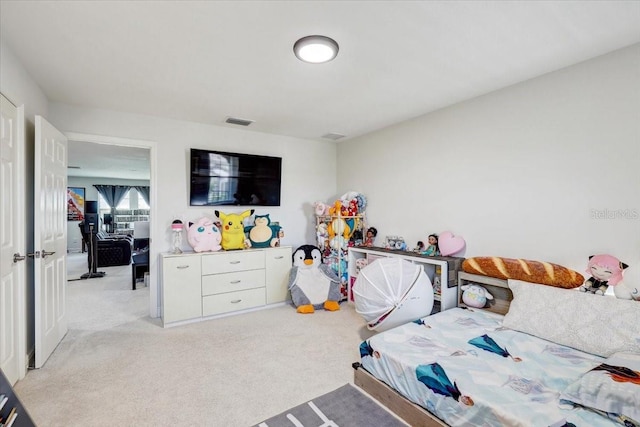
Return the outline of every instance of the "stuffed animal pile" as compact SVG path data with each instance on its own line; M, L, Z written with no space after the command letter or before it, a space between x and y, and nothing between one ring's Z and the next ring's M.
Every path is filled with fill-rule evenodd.
M255 210L247 210L241 213L227 213L216 210L214 214L218 217L214 220L206 217L199 218L195 223L189 222L189 227L187 231L188 242L196 252L227 250L239 250L247 248L266 248L279 246L284 233L280 225L272 223L269 214L261 215L256 215L251 226L244 226L245 219L252 216Z
M361 245L364 238L361 231L357 236L356 233L359 227L359 220L358 215L364 214L367 202L365 196L359 193L351 191L346 193L329 205L319 201L315 202L313 206L316 216L321 217L331 217L330 221L317 230L317 243L320 248L326 249L327 243L329 248L334 251L342 250L346 251L347 247L351 244L350 241L358 240Z

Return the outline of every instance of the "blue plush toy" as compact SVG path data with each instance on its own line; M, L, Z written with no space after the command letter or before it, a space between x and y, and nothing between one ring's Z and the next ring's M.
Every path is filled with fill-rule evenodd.
M265 215L255 215L254 221L254 225L245 227L244 231L248 234L248 238L250 247L259 248L263 248L279 246L280 238L282 238L284 234L281 226L272 224L268 213Z

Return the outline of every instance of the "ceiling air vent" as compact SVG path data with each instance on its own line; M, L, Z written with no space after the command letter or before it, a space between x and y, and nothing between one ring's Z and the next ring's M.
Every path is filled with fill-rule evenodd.
M68 165L67 168L70 169L81 169L81 167L80 166L76 166Z
M342 138L346 136L345 135L336 133L328 133L324 135L323 134L322 138L333 140L335 140L334 141Z
M227 117L226 121L224 122L231 124L243 126L248 126L254 122L253 120L241 119L242 118Z

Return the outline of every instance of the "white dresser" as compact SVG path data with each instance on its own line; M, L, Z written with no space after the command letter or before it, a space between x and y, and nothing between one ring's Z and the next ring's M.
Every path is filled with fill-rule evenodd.
M285 247L214 252L173 254L169 253L161 254L163 326L167 326L177 322L202 320L233 312L265 307L271 304L282 303L288 299L288 281L292 264L291 255L291 247Z

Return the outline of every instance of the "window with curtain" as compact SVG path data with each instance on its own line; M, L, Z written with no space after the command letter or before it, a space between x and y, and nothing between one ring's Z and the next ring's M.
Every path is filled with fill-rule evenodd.
M132 195L133 190L129 190L126 194L122 200L116 207L116 209L150 209L150 207L145 200L143 196L139 191L134 191ZM110 212L109 205L102 195L99 194L99 200L100 212Z

